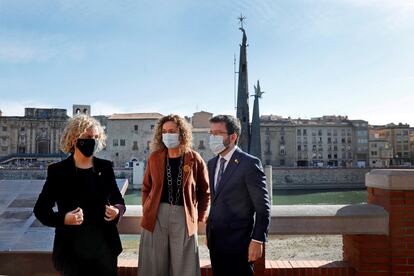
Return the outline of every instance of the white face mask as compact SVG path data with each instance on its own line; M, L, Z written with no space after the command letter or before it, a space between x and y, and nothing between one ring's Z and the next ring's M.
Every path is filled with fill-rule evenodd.
M217 135L210 135L209 142L210 149L211 149L213 153L217 155L222 152L227 148L224 144L223 142L224 140L223 136Z
M180 143L179 138L179 134L177 133L163 133L162 136L162 140L164 144L168 149L172 149L177 148Z

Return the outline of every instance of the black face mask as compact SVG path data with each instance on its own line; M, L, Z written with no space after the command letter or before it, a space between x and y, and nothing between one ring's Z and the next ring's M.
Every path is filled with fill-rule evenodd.
M95 139L77 139L77 141L76 146L85 157L91 157L94 153L96 149L97 145L97 143Z

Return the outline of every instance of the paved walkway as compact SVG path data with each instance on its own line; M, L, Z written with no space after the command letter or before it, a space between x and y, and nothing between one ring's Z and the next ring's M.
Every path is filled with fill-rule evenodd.
M42 188L45 180L0 180L0 252L51 252L53 243L54 233L54 228L46 227L41 224L35 217L33 213L33 207ZM117 179L117 183L120 190L123 191L126 189L127 181L123 179Z

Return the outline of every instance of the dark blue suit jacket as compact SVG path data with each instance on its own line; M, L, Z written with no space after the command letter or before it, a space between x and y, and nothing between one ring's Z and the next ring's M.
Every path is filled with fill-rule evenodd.
M216 241L218 241L223 250L237 250L248 247L251 240L266 241L271 218L270 209L269 196L266 187L266 180L260 160L257 158L248 154L237 148L226 167L217 191L214 189L214 181L215 171L218 160L218 156L208 161L208 169L210 180L210 188L212 195L210 211L207 226L207 232L210 251L211 250L210 243L212 237Z

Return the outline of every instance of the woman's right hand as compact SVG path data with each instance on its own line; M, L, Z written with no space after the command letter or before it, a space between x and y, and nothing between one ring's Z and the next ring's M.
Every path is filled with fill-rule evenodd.
M83 210L79 207L65 214L64 223L66 225L81 225L83 222Z

